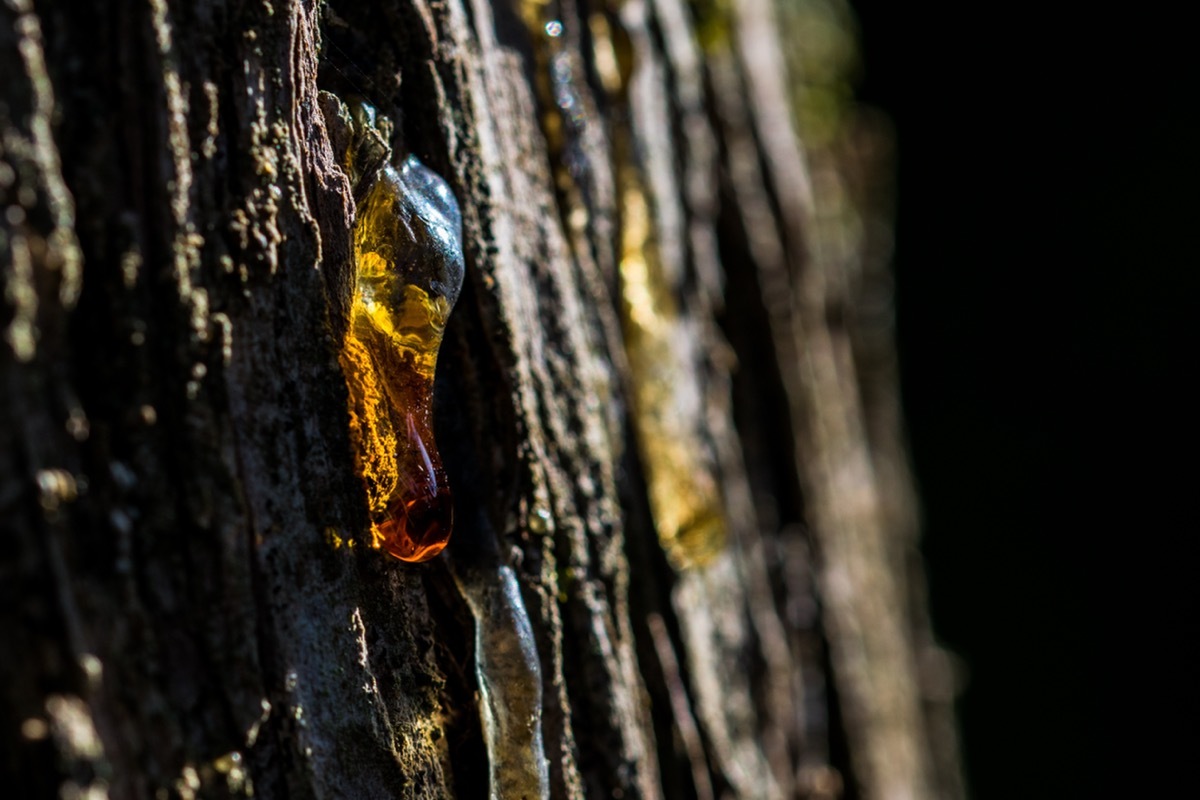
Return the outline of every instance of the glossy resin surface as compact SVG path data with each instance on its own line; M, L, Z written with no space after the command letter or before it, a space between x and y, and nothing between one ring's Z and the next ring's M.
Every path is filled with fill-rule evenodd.
M355 284L349 324L340 357L350 394L351 426L358 468L366 486L374 544L399 559L416 563L434 557L446 546L453 528L453 502L434 437L432 418L433 381L446 321L461 289L464 268L461 244L461 215L447 183L410 154L398 168L386 163L374 176L356 168L350 172L361 181L373 181L358 202L354 232ZM374 111L365 106L356 112L363 136L374 132ZM355 167L355 154L364 152L360 146L347 155L348 166Z

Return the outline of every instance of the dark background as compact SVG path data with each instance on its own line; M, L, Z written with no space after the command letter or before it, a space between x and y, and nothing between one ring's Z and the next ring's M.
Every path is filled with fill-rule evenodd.
M1196 519L1195 393L1187 388L1199 361L1193 346L1198 284L1200 149L1198 50L1184 21L1141 6L1111 16L1003 6L957 7L857 0L864 65L859 98L890 113L898 132L897 310L904 402L925 515L925 543L935 628L965 662L969 681L958 707L973 798L1150 796L1196 784L1192 769L1200 755L1196 699L1200 674L1187 651L1200 645L1195 600L1198 568L1188 543L1200 532Z

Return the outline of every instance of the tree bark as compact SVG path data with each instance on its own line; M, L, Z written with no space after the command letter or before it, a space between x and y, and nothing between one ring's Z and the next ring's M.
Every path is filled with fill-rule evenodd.
M51 0L7 0L0 9L0 277L0 545L0 733L4 782L26 797L329 797L960 798L950 662L931 639L916 544L917 520L899 419L888 317L887 127L845 101L832 128L802 114L823 79L779 44L820 51L805 25L839 5L771 2L406 0L68 4ZM371 547L364 491L355 471L345 380L338 361L352 288L355 205L335 109L357 95L393 121L395 154L414 154L448 181L461 206L467 278L439 357L434 422L455 499L455 533L444 555L424 564L397 563ZM675 537L664 521L673 502L694 513L711 501L715 521Z

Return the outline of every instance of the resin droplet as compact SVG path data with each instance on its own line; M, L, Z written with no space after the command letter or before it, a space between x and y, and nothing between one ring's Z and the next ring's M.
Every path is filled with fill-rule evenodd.
M452 531L452 497L445 483L445 477L440 461L435 463L436 449L430 454L431 437L429 431L418 431L411 414L408 418L408 438L405 444L419 459L418 469L408 473L408 480L401 476L402 489L391 498L383 520L375 525L380 546L392 555L404 561L417 562L432 558L444 548Z
M446 546L453 526L452 498L433 435L432 401L435 366L447 318L461 288L464 270L459 209L446 182L410 155L398 169L386 163L374 176L355 162L355 155L367 151L363 146L350 147L347 168L356 181L357 217L354 230L355 286L348 328L340 358L350 394L351 426L357 466L365 484L375 546L404 561L419 562L434 557ZM371 136L377 146L380 137L374 127L374 111L364 104L357 110L356 140Z

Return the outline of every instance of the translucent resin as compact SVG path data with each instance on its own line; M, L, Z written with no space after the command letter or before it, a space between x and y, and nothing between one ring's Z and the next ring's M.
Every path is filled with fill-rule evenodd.
M377 158L380 139L374 127L374 110L362 104L356 110L356 143L347 154L347 165L356 181L357 210L354 231L355 284L348 327L340 357L350 394L351 428L358 470L367 492L374 544L400 560L418 562L434 557L446 546L453 527L452 498L433 434L432 405L435 369L447 319L461 288L464 270L461 242L461 215L447 183L410 154L397 169L385 161L376 173L362 167L366 152ZM371 148L362 146L363 137L370 137Z

